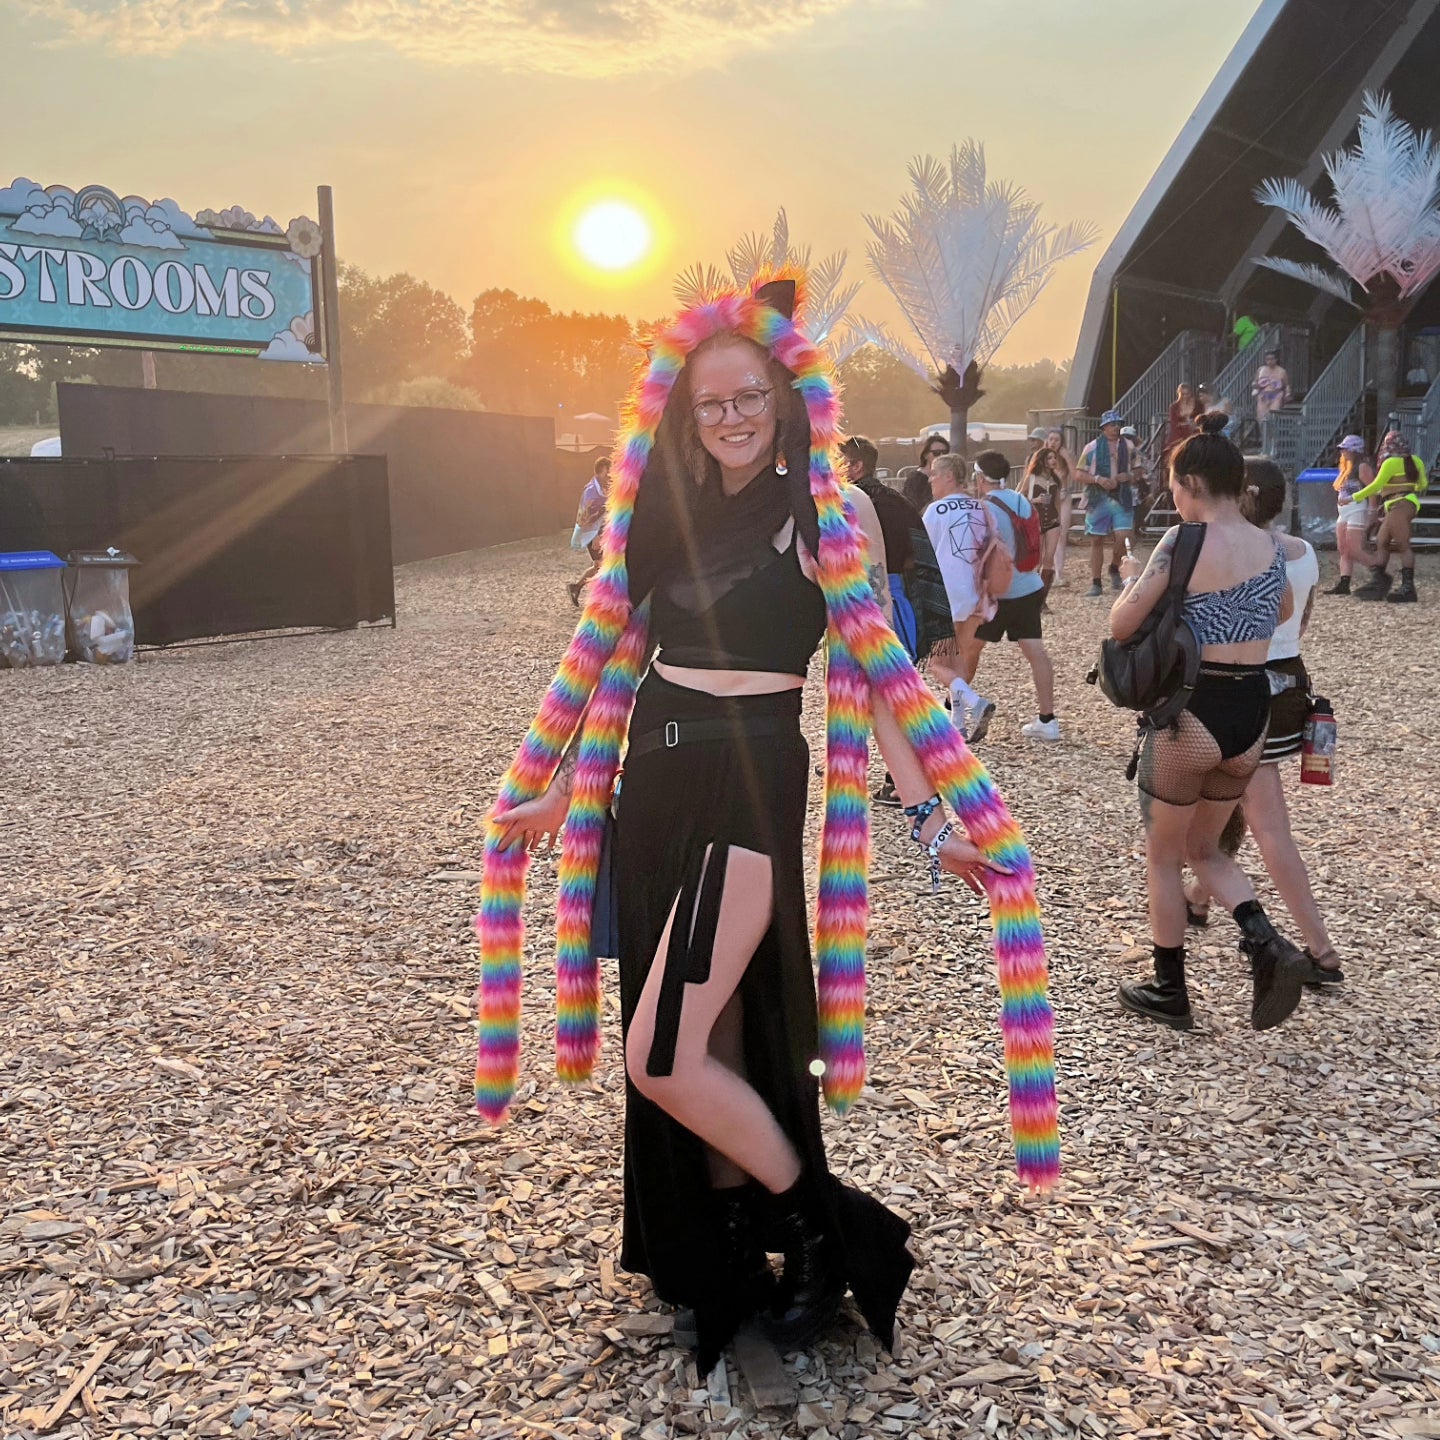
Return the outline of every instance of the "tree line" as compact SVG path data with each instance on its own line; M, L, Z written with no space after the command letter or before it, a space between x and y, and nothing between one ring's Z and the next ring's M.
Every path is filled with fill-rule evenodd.
M347 396L363 402L441 406L554 417L564 431L566 417L593 412L614 419L644 352L640 342L643 329L619 314L564 312L508 289L488 289L475 297L468 314L451 296L406 273L379 277L342 262L338 281ZM143 383L139 351L11 344L0 346L0 425L49 425L55 423L55 384L67 381L139 386ZM910 435L946 416L944 406L911 369L873 346L857 352L839 370L850 428L873 436ZM325 379L318 367L260 362L248 357L156 352L156 384L165 389L321 398ZM972 412L975 419L1024 420L1026 410L1060 405L1068 366L1046 360L1028 366L989 366L984 377L988 394Z

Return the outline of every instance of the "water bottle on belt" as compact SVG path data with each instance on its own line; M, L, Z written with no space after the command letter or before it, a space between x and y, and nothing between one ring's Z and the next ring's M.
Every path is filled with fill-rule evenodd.
M1329 786L1333 783L1334 757L1338 738L1336 721L1329 700L1316 696L1304 728L1301 755L1301 782Z

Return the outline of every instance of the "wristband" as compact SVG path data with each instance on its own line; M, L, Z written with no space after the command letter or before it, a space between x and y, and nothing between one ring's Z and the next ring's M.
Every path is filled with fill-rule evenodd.
M910 837L915 843L925 845L921 838L921 832L925 823L942 804L940 797L936 795L916 805L904 807L903 813L913 821L910 833Z
M941 873L940 850L953 833L955 828L953 822L947 821L928 845L924 846L929 861L932 884L932 894L938 895L940 891L940 877Z

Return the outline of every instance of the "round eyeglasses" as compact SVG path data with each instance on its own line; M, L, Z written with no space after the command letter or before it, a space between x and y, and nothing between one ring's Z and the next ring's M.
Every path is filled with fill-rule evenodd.
M713 428L724 422L727 407L733 407L738 418L755 418L766 410L772 390L755 388L744 390L726 399L712 399L703 401L692 407L697 423L704 428Z

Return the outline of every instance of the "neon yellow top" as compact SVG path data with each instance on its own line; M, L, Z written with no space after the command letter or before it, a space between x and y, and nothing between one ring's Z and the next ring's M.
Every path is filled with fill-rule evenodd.
M1401 500L1408 500L1419 508L1419 496L1428 489L1428 477L1424 463L1417 457L1413 457L1413 463L1418 473L1416 481L1412 484L1406 479L1405 458L1400 456L1391 456L1382 463L1374 480L1367 486L1356 492L1352 498L1352 503L1359 502L1378 495L1386 495L1385 510Z

